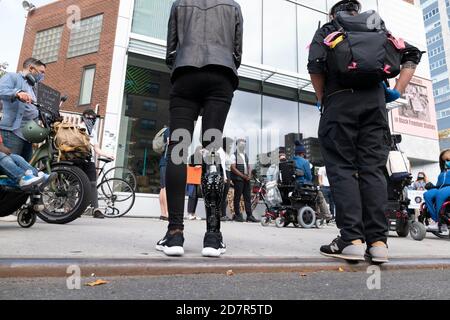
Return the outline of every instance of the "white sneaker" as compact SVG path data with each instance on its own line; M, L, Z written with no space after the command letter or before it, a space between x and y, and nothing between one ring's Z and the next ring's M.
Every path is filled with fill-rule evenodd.
M17 221L17 216L13 215L13 214L3 217L0 217L0 221L5 222L17 222L18 220Z
M194 214L189 214L188 216L188 220L201 220L201 217L199 217Z
M433 222L430 223L427 227L427 231L439 231L439 228L438 223L433 221Z
M24 175L19 182L19 186L22 188L24 187L28 187L33 186L38 184L44 180L44 177L37 177L33 175Z

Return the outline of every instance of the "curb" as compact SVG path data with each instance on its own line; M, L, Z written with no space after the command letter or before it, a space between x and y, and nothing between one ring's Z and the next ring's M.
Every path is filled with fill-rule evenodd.
M14 259L0 258L0 278L53 277L66 277L74 272L66 272L69 266L75 265L80 268L81 276L88 277L95 273L95 277L134 276L155 276L174 275L211 274L225 274L231 269L234 274L241 273L270 273L293 272L318 272L322 271L349 272L366 272L370 264L366 262L351 264L332 259L310 258L281 258L277 257L251 258L244 258L235 257L214 259L202 258L160 258L138 259ZM393 258L389 263L379 266L383 271L430 269L450 269L450 258Z

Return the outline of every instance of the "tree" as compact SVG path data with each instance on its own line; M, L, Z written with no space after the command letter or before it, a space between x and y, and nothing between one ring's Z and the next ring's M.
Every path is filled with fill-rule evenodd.
M1 63L0 64L0 79L6 72L7 67L8 69L9 64L5 62Z

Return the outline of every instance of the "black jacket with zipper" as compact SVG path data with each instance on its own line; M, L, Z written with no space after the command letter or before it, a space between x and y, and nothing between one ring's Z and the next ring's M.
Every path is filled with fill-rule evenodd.
M176 0L172 6L168 27L166 63L172 72L171 77L173 82L175 71L181 67L194 67L201 68L210 65L216 65L229 68L237 79L237 70L241 64L242 54L243 28L243 20L240 5L233 0Z

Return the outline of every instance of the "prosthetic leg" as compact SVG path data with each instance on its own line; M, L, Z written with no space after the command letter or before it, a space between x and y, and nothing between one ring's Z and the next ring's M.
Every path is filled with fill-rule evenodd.
M223 191L225 186L223 174L219 155L214 151L210 151L206 160L203 164L203 171L201 183L202 187L202 192L205 204L207 226L207 230L204 239L202 255L208 257L217 257L226 252L226 248L223 242L222 235L220 231L221 206L223 199Z
M223 191L225 186L223 174L221 168L221 164L216 162L220 160L216 152L212 151L207 157L207 161L203 163L202 186L202 192L205 204L207 223L207 232L220 232L221 205L223 200Z

